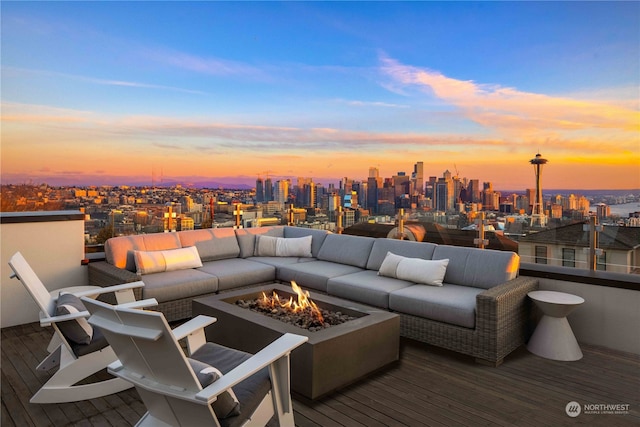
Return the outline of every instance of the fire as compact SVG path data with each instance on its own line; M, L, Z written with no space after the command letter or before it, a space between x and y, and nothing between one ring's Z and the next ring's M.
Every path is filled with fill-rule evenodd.
M316 321L320 323L324 323L324 320L320 310L314 302L310 298L309 291L304 291L299 287L295 281L291 281L291 286L293 290L297 295L297 299L295 301L292 295L288 300L281 300L278 294L274 291L272 295L268 297L263 291L262 296L261 305L265 307L274 308L278 307L296 313L305 313L312 317Z

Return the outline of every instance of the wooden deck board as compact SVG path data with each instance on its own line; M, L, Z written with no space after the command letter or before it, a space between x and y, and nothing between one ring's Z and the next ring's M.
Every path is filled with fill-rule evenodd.
M497 368L476 364L471 358L410 340L401 339L401 360L317 401L294 395L295 424L301 427L422 426L537 426L541 425L570 426L579 423L598 426L625 426L640 425L640 356L583 345L584 359L574 362L557 362L535 356L522 347L506 358L504 364ZM30 396L49 378L49 373L35 371L35 367L44 355L51 333L36 323L2 329L1 353L1 422L3 427L20 426L77 426L98 427L129 426L135 424L146 411L136 391L132 389L113 395L81 402L41 405L29 403ZM584 404L630 404L630 411L625 415L582 414L575 419L566 416L565 407L571 400Z

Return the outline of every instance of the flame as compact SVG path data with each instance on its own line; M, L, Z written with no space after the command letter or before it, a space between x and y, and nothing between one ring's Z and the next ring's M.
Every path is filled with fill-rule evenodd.
M297 299L294 300L293 296L286 300L281 300L278 294L274 291L272 295L268 297L263 291L262 295L261 306L274 309L277 306L295 313L306 312L319 322L324 322L324 320L320 310L315 303L311 300L309 291L304 291L299 287L295 281L291 281L291 286L293 290L297 295Z

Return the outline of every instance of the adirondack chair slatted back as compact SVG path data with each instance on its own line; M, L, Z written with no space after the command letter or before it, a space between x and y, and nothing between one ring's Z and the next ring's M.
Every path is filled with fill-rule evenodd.
M149 379L166 384L171 384L178 389L182 389L196 392L202 389L188 364L186 357L179 344L175 339L167 322L160 312L120 308L98 301L84 301L92 315L90 319L90 323L100 328L126 369Z
M139 310L115 307L100 301L84 301L91 314L89 321L92 325L100 328L118 357L123 367L116 374L134 383L151 416L171 425L218 425L212 407L204 402L196 402L183 399L184 396L192 396L202 389L184 353L161 312ZM166 393L157 393L160 388Z
M41 311L49 316L53 316L55 309L55 300L54 300L45 286L20 252L16 252L9 260L9 264L14 273L23 284Z

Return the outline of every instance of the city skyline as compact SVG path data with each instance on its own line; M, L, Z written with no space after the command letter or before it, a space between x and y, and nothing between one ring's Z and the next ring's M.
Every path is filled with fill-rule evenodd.
M640 189L640 120L638 92L640 85L640 4L633 2L378 2L196 2L44 2L2 2L2 183L45 182L52 185L140 185L163 180L180 183L214 182L254 185L257 177L310 177L327 185L344 177L366 181L368 167L377 167L384 178L410 171L414 161L423 161L425 178L459 170L460 176L493 183L497 191L534 188L536 178L529 162L539 151L549 162L542 175L542 188L611 189Z

